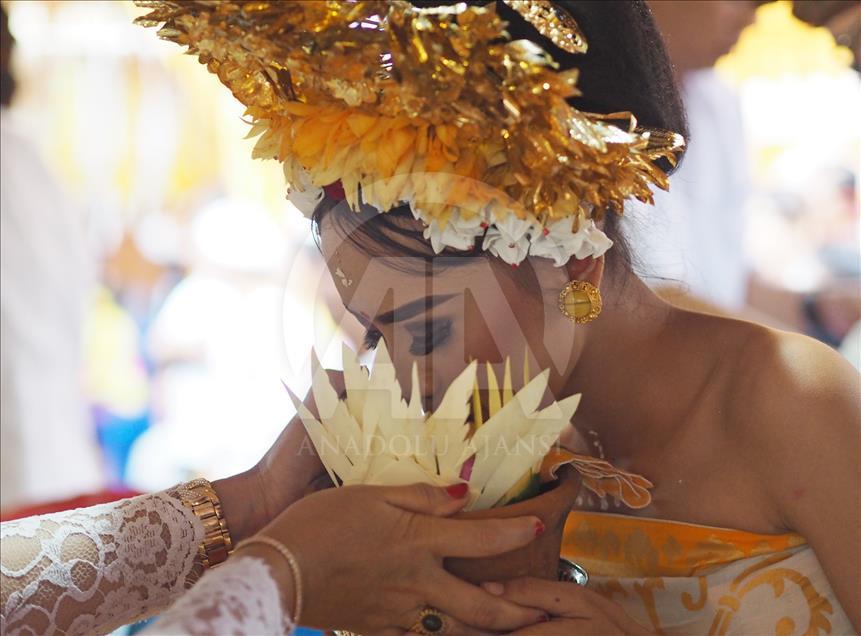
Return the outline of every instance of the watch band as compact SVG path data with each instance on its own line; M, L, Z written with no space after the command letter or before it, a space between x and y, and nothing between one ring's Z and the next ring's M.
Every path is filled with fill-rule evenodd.
M204 538L198 548L199 555L205 567L211 568L225 561L232 550L233 546L226 521L223 515L220 499L209 481L202 479L195 479L180 486L179 492L182 503L192 511L202 523L204 528Z

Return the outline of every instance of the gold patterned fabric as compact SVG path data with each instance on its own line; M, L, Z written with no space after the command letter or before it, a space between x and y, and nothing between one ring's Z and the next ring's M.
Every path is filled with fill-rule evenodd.
M814 552L799 534L764 535L731 529L615 514L577 511L570 514L565 527L562 556L583 565L590 574L589 587L621 605L631 617L659 634L814 636L825 634L846 635L856 633L836 597Z

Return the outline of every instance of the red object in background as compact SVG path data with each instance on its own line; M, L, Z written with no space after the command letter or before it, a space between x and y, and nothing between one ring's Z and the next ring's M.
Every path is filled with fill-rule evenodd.
M327 197L340 201L345 199L345 194L341 180L336 181L323 187L323 189Z
M143 494L134 490L122 489L116 489L87 494L64 500L34 505L7 511L0 512L0 521L8 521L33 516L59 512L111 502Z

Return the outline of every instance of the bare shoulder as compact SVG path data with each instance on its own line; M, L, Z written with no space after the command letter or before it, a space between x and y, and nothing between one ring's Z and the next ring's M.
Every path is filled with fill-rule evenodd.
M806 336L778 331L752 324L730 326L745 335L726 386L727 415L724 432L730 444L757 477L763 491L778 511L787 528L798 529L792 518L799 501L817 488L816 496L834 501L860 493L842 492L847 489L859 490L861 458L861 377L851 364L830 348ZM831 493L821 492L822 476L829 473L836 477L843 474L830 486Z
M846 548L861 543L861 378L856 370L837 353L826 346L803 336L751 326L746 328L750 333L739 356L733 381L728 384L728 400L734 413L726 427L731 448L754 476L753 486L762 497L763 509L776 514L774 525L799 534L805 538L823 567L828 580L857 630L861 625L861 589L857 584L861 571L861 551Z
M780 431L790 433L785 427L795 422L807 428L813 425L824 426L832 420L861 414L861 377L851 364L831 348L811 338L799 334L780 331L748 323L743 323L734 327L745 334L738 354L732 379L729 383L731 402L736 411L734 420L748 427L751 417L758 423L757 428L768 434ZM827 421L811 421L812 417L822 418Z
M701 428L719 464L712 471L720 479L713 501L718 502L728 490L721 513L738 524L732 527L767 527L766 533L796 532L805 539L822 566L830 584L857 631L861 632L861 551L846 548L861 544L861 375L835 351L809 338L731 319L690 314L683 332L684 355L696 356L708 372L708 390L702 392L705 428Z
M840 386L858 389L859 373L841 355L829 347L805 335L777 330L751 322L727 317L683 311L687 335L685 349L715 361L716 375L722 378L721 384L727 391L724 397L747 412L760 405L771 408L790 401L784 391L791 390L795 398L825 396Z

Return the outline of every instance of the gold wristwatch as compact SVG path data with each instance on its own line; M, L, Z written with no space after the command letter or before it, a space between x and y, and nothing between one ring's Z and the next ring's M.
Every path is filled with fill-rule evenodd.
M225 561L233 548L232 542L222 510L220 499L209 481L202 479L195 479L180 486L179 492L182 503L192 511L202 523L205 531L203 540L198 548L200 557L205 567L211 568Z

